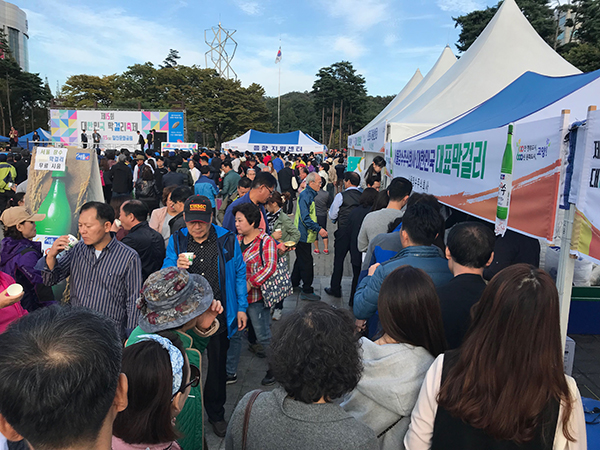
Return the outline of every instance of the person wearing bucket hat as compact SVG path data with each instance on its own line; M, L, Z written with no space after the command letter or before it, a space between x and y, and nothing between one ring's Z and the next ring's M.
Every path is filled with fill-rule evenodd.
M0 255L0 271L7 273L23 286L24 294L21 304L27 311L31 312L42 306L47 306L55 302L51 288L44 286L40 270L35 269L36 262L42 257L41 242L31 241L36 235L36 223L45 219L45 214L32 214L23 205L6 209L0 216L0 220L4 226L3 233L4 237L1 244L2 248Z
M138 326L133 330L126 343L126 348L142 340L144 335L167 331L174 331L182 342L187 356L191 364L201 369L202 353L208 345L209 337L218 331L219 323L216 317L224 311L220 301L213 299L213 291L206 279L200 275L191 273L176 267L166 267L150 275L144 284L137 302L141 315ZM204 450L203 405L202 387L199 385L191 388L190 395L182 411L177 417L177 428L184 436L177 441L183 450Z
M246 312L248 305L247 301L246 268L237 238L233 233L212 223L212 206L209 199L203 196L196 195L187 199L184 206L184 218L186 226L173 234L170 238L163 267L175 266L203 276L208 282L213 291L214 298L221 301L225 312L219 315L220 329L210 340L207 347L208 365L207 375L204 391L205 395L204 400L206 412L216 434L221 437L225 435L227 424L224 419L226 396L226 362L229 340L236 330L244 330L247 320Z

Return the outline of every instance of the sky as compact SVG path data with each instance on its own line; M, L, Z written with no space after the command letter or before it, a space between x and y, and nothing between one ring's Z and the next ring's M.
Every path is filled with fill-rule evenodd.
M419 67L424 77L448 43L457 55L455 44L459 33L452 18L497 3L489 0L305 0L301 1L273 0L224 0L216 1L170 0L159 2L152 0L105 0L101 2L85 0L12 0L28 15L30 70L48 78L51 89L55 94L57 82L62 86L70 75L106 75L123 73L128 66L149 61L159 66L172 48L179 51L181 64L207 67L205 55L209 48L205 41L205 29L210 41L214 37L213 26L237 31L233 34L237 47L231 66L244 87L256 82L264 87L268 96L277 96L279 70L281 70L281 94L293 91L310 91L318 69L343 60L351 62L356 70L365 77L368 95L396 95ZM274 62L279 46L283 51L280 66Z

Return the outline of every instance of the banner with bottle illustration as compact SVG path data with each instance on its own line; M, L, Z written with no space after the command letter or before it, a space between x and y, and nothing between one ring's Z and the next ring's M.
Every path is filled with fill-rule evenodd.
M96 110L76 110L50 109L51 138L53 143L59 143L75 145L80 145L82 133L86 133L89 147L93 145L92 135L96 129L100 135L100 148L115 147L121 144L138 144L138 130L146 140L150 130L166 134L167 142L184 142L184 112L154 111L118 111Z
M578 187L578 195L576 201L576 215L574 225L574 237L571 250L575 249L578 255L596 262L600 264L600 111L589 111L586 127L579 129L577 139L577 147L576 151L577 161L581 161L581 168L577 171L581 174Z
M26 200L26 206L31 211L42 214L46 214L46 219L36 224L37 235L34 240L42 242L42 248L44 252L51 247L55 239L63 235L70 234L78 237L78 211L83 204L89 201L104 201L103 193L98 162L93 150L74 147L60 148L60 155L54 155L52 147L35 147L32 153L31 166L36 169L30 171L27 185ZM55 171L43 169L47 163L63 165L54 167ZM50 162L49 157L65 158L57 163Z
M503 156L507 145L508 126L505 127L460 135L392 144L394 177L403 176L412 181L414 191L432 194L447 205L491 222L496 222L498 196ZM552 240L554 233L561 163L560 152L560 139L561 117L515 125L512 140L513 163L512 170L512 192L507 224L509 228L537 237Z

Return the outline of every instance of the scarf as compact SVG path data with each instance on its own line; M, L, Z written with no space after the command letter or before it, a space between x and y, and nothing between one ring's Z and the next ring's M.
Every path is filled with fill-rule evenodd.
M274 225L278 218L281 211L281 207L277 212L273 213L269 212L266 213L268 223L272 233L274 230Z

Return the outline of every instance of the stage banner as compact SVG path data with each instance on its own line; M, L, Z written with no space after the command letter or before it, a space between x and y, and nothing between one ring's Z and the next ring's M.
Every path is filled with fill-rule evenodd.
M385 151L384 147L385 139L386 125L387 121L367 130L362 130L358 133L348 137L348 147L356 150L360 150L364 152L371 152L382 153Z
M161 151L173 151L177 149L179 150L193 152L191 153L196 153L198 150L198 143L191 143L175 142L177 143L169 142L161 142Z
M582 158L577 157L576 161L582 161L580 175L578 194L576 201L576 216L574 226L574 237L571 248L580 256L600 263L600 111L589 111L586 126L578 130L578 136L576 154ZM583 136L585 129L585 139L580 139L580 132Z
M507 149L508 131L507 127L460 135L392 144L394 177L404 176L413 182L413 191L434 194L442 203L488 221L495 222L498 211L498 195L500 191L506 199L506 184L501 179L502 161ZM508 194L509 209L503 213L508 215L508 228L536 237L552 240L555 226L561 163L560 150L561 117L514 125L511 143L512 153L512 164L511 172L512 189Z
M117 148L121 144L137 144L138 140L137 130L146 138L151 129L161 133L166 133L168 142L184 142L184 112L172 112L90 110L76 110L50 109L51 138L53 143L61 143L69 145L78 145L81 141L81 133L86 132L88 140L88 147L92 147L93 143L92 135L96 129L101 137L100 148L113 147Z

